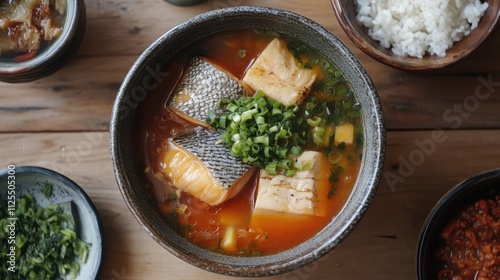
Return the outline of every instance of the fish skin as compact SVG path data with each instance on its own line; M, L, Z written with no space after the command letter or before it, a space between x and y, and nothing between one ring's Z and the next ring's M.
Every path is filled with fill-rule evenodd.
M230 155L230 149L218 143L223 130L214 132L199 127L189 132L175 137L169 140L169 146L165 152L163 158L164 173L171 179L174 186L193 195L203 201L211 205L217 205L235 196L243 187L250 178L255 168Z
M232 183L242 176L252 165L247 164L235 157L230 155L230 149L221 144L217 144L220 142L220 136L225 132L221 130L218 130L214 132L204 129L194 129L192 133L175 137L173 141L198 158L202 162L204 163L215 178L221 178L219 181L221 182L225 189L228 189Z
M231 74L202 57L194 57L190 62L178 88L174 93L174 95L169 105L175 108L185 114L199 121L206 122L208 117L208 112L211 111L218 115L222 113L221 109L216 104L222 99L231 99L238 98L248 93L249 88Z

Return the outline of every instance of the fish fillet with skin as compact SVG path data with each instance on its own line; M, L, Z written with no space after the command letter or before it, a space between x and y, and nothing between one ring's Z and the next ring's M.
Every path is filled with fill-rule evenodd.
M206 122L208 117L208 112L211 111L219 115L223 112L216 105L222 99L232 99L241 97L243 95L247 95L249 88L246 86L234 76L208 60L201 57L194 57L190 62L182 79L169 104L172 107L191 118L201 122Z
M312 69L299 68L296 64L296 60L285 44L278 39L273 39L257 58L245 74L242 80L256 91L262 90L267 96L276 100L287 106L293 104L300 105L306 99L317 76Z
M218 205L238 194L252 176L255 170L253 167L230 155L229 149L221 144L218 144L222 131L212 132L205 129L197 128L190 133L176 137L169 140L168 147L163 155L162 163L164 174L170 179L173 186L194 196L210 205Z

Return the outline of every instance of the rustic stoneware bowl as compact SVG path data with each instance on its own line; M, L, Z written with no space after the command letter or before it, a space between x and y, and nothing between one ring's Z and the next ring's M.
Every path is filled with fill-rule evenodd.
M80 264L80 270L75 280L81 280L98 279L104 258L104 234L102 224L98 213L93 203L83 189L70 179L59 173L45 168L34 166L12 166L10 166L0 172L0 197L5 200L8 200L8 191L14 191L16 199L29 193L33 195L40 206L46 207L50 204L66 203L71 201L74 207L77 224L77 233L80 239L91 244L87 261ZM52 194L47 197L43 192L44 183L52 185Z
M125 78L116 98L112 114L111 127L111 154L116 178L124 199L134 216L155 241L174 255L189 263L206 270L222 274L237 276L262 276L278 274L296 269L321 257L338 245L353 229L367 209L378 185L385 152L385 133L381 108L377 94L370 78L352 52L331 33L315 22L296 14L286 11L261 7L238 7L212 11L195 17L173 28L152 44L136 61ZM192 244L169 227L155 209L140 179L139 172L143 172L134 157L134 150L138 148L131 145L135 131L136 110L141 104L137 92L152 78L146 69L156 69L158 62L167 61L199 39L220 32L235 30L256 30L274 31L304 41L336 64L350 82L362 108L365 142L359 177L348 200L340 212L323 230L307 241L291 249L273 255L254 257L241 257L227 256L209 251Z
M437 279L437 274L436 261L434 254L439 244L439 234L447 223L464 207L479 199L492 198L496 195L500 195L500 169L496 169L483 172L471 177L458 184L441 197L430 212L422 228L418 244L417 253L417 279L422 280Z
M81 42L85 33L86 19L86 10L84 0L67 0L67 8L65 21L63 25L63 31L61 35L45 49L36 54L35 57L21 62L5 61L0 61L0 81L14 83L30 82L47 76L52 74L64 66L77 49Z
M454 44L452 48L448 49L444 57L433 56L427 55L420 59L412 57L395 55L391 50L383 47L368 35L368 29L356 20L356 1L348 0L331 0L332 5L336 16L342 28L355 45L367 54L378 61L392 67L407 71L428 71L440 69L453 64L467 57L477 50L482 45L494 34L500 22L500 1L487 1L489 6L479 23L477 28L473 30L470 34Z

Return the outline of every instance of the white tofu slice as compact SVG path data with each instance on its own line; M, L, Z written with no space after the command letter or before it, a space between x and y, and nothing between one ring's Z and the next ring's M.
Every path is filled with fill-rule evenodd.
M283 175L271 175L261 169L256 202L254 210L254 215L265 214L274 214L279 213L297 215L310 215L323 216L325 213L318 203L318 194L323 193L320 188L324 188L328 181L328 176L324 169L324 165L328 163L324 155L318 152L312 151L305 151L302 155L297 158L297 161L304 163L308 161L311 163L310 169L297 172L293 177L287 177Z
M250 86L254 91L262 90L267 96L287 105L295 104L299 105L306 99L317 76L312 69L305 69L297 67L295 58L284 43L278 39L274 39L263 51L247 71L243 78L243 82Z

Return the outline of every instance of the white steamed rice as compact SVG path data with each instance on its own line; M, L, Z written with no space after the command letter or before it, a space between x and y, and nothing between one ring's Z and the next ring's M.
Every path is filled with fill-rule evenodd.
M421 58L426 52L432 55L444 56L448 48L475 29L488 6L487 2L482 3L478 0L357 0L357 20L368 28L370 36L375 40L379 41L384 48L391 48L394 53L402 56L407 55Z

